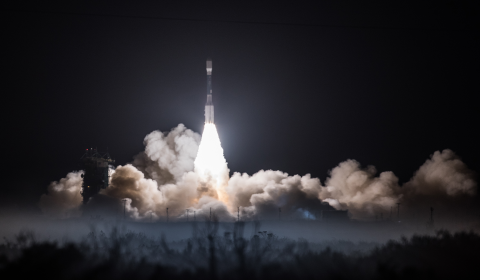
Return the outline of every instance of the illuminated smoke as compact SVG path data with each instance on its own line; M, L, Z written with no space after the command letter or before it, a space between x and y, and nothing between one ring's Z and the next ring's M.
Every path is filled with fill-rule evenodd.
M378 213L390 211L391 207L395 205L401 196L397 177L391 172L381 172L377 178L375 166L369 166L363 169L357 161L353 160L348 160L341 163L330 172L330 177L325 181L326 187L322 188L319 198L328 203L337 210L348 210L353 217L359 219L367 219Z
M441 152L437 151L422 165L409 182L405 184L406 190L409 195L421 194L426 195L432 195L439 194L451 196L472 195L476 195L476 182L475 173L469 169L453 151L447 149Z
M378 174L374 166L363 167L356 160L346 160L331 170L323 186L318 178L313 178L308 174L304 176L292 175L279 171L262 170L252 175L235 173L229 179L229 171L215 125L206 123L202 137L181 124L168 132L153 131L144 138L145 151L135 156L133 162L124 166L119 166L112 172L109 186L100 194L120 201L124 199L127 216L134 219L165 219L167 207L171 218L185 218L187 209L199 218L208 217L211 210L222 219L233 220L239 207L243 219L277 217L279 207L285 216L311 219L319 211L329 209L347 210L353 219L370 220L381 213L385 218L396 204L401 202L403 218L425 217L432 206L438 213L443 209L451 209L451 213L441 213L445 217L472 216L477 208L472 198L477 188L475 175L451 150L437 151L423 164L408 182L400 186L394 173L389 171ZM78 215L82 199L81 194L82 179L77 171L48 186L48 194L42 196L39 204L43 212L51 216L64 217ZM100 204L101 200L96 196L86 205Z
M141 219L150 218L154 219L166 215L166 208L168 207L171 215L175 216L179 215L194 202L197 197L195 185L197 184L197 176L192 172L188 172L183 175L180 181L175 184L166 184L159 186L156 180L145 178L144 174L132 165L118 166L112 176L110 185L100 193L119 199L127 199L126 204L126 211L130 218Z
M174 217L181 215L199 199L197 188L198 182L198 177L194 172L194 160L197 154L201 136L185 127L182 123L168 132L153 131L144 138L145 151L135 156L132 164L117 167L111 178L111 182L103 194L119 199L126 199L126 212L129 217L137 219L156 219L166 216L166 208L169 208L169 216Z
M319 179L313 178L308 174L302 177L298 175L290 176L286 173L280 171L262 170L252 175L236 173L230 178L227 190L227 192L234 207L240 207L242 212L242 217L252 218L259 214L262 217L272 218L278 216L278 208L282 208L285 214L290 215L300 208L307 208L312 211L324 208L318 198L318 195L322 188Z
M227 199L224 189L228 181L228 170L216 129L214 124L206 124L200 143L200 136L181 124L167 133L155 131L145 137L145 151L136 156L132 164L117 167L111 177L111 181L107 189L103 190L102 194L119 199L126 199L125 206L128 217L136 219L157 219L166 216L166 208L169 208L170 217L185 217L186 210L195 211L198 218L208 217L211 209L218 218L231 218L226 205Z
M357 161L349 160L341 163L330 172L330 176L326 181L326 187L322 189L319 198L327 202L336 209L349 210L353 218L360 219L372 219L375 215L382 214L387 215L397 203L402 203L402 215L409 218L420 217L428 218L430 207L437 208L437 213L443 209L442 217L460 216L465 217L474 215L476 208L474 204L473 196L476 192L477 186L474 173L465 165L453 151L447 149L441 152L437 151L425 162L408 182L401 186L398 185L398 178L391 172L383 172L376 176L376 169L372 166L362 169Z
M159 131L154 131L147 135L144 140L145 147L145 151L137 155L132 163L137 169L144 173L146 178L156 180L160 186L167 183L175 183L179 181L185 173L194 170L194 161L197 155L199 142L201 138L199 134L187 129L182 123L167 133L163 133Z
M49 216L59 218L65 218L79 216L80 214L79 208L83 200L81 193L83 178L81 177L82 171L78 172L72 172L67 174L66 178L62 178L59 182L53 181L48 187L48 192L40 197L39 206L43 213Z
M479 208L478 201L473 197L477 192L476 174L466 166L456 154L452 151L447 149L442 151L436 151L418 170L410 180L401 187L405 196L401 200L404 218L409 219L421 219L426 220L429 215L430 206L435 209L436 217L437 222L441 219L452 221L455 223L465 223L469 221L478 221L478 212Z

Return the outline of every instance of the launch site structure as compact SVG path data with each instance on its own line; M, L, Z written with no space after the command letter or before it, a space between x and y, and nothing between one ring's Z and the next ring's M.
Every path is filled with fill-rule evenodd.
M114 164L116 160L112 160L108 152L104 153L100 153L95 149L86 149L85 154L81 158L80 162L81 168L85 171L82 175L83 180L82 189L83 203L86 204L91 197L99 193L100 189L105 189L109 183L109 165Z
M207 79L207 101L205 107L205 123L214 123L214 107L212 99L212 84L211 80L212 74L212 61L211 59L207 59L206 63Z

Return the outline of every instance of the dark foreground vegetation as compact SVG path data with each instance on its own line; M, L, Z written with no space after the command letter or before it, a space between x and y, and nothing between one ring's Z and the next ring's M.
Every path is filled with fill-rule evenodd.
M14 241L5 239L0 248L0 279L24 279L28 278L63 279L271 279L284 279L480 279L480 236L472 232L461 232L453 234L446 231L437 231L435 235L404 238L399 241L392 241L380 246L369 243L354 243L346 241L335 241L327 243L310 243L305 240L293 240L279 237L265 231L258 231L253 235L244 238L242 223L238 223L229 231L219 229L217 223L204 223L194 226L192 238L175 242L167 242L164 237L150 238L141 233L123 232L115 227L109 233L93 231L80 242L37 241L33 232L25 231L18 234Z

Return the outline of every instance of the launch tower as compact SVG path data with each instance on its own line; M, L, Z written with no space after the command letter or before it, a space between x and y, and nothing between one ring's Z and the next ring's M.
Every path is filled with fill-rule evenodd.
M207 79L207 101L205 107L205 123L214 123L214 108L212 100L212 86L211 82L212 70L212 61L211 59L207 59L206 63Z
M100 153L95 149L87 149L85 153L81 158L80 166L84 170L84 174L82 174L83 182L82 189L83 203L86 204L90 198L98 193L101 189L105 189L108 185L109 178L108 171L110 164L114 164L115 160L111 159L109 153Z

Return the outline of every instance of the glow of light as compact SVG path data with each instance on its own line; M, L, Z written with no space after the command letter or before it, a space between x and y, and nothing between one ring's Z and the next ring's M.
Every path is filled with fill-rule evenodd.
M316 220L316 219L315 215L310 212L307 210L305 210L301 208L297 209L297 210L301 215L302 218L309 220Z
M219 200L227 204L228 200L225 192L225 188L228 182L229 176L229 172L226 161L224 157L223 150L216 128L215 124L211 123L206 123L204 129L201 141L195 161L194 160L195 171L199 176L201 182L212 188L216 193Z

